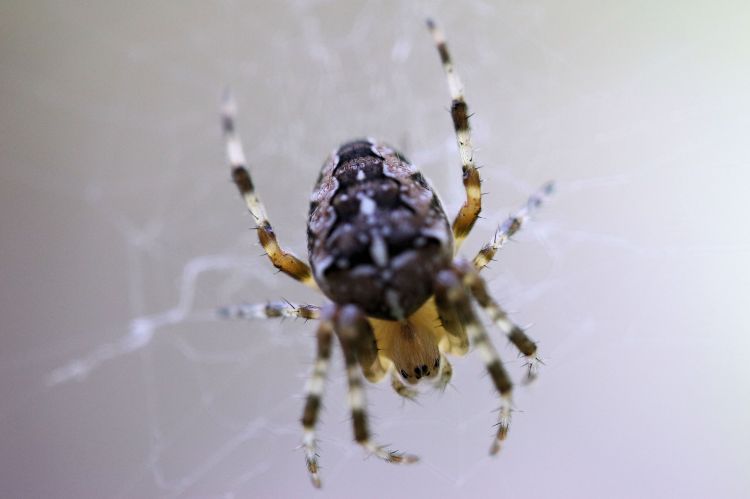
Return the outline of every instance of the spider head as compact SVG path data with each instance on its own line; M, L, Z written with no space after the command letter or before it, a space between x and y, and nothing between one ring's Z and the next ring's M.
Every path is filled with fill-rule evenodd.
M400 330L392 339L390 347L390 355L396 370L406 382L413 385L424 379L434 380L440 370L440 354L434 334L429 329L421 327L408 321L404 321L401 325Z

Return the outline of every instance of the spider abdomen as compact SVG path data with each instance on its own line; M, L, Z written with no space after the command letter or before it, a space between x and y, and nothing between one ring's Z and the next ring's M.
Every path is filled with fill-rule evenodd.
M349 142L338 148L324 164L312 195L308 225L308 251L315 279L322 291L336 303L353 303L362 307L369 316L384 319L399 320L409 316L433 294L433 275L450 265L453 254L453 244L450 226L439 199L421 174L404 156L385 144L364 139Z

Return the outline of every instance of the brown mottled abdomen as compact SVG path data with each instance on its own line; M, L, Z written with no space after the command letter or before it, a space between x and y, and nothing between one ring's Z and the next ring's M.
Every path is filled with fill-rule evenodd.
M350 303L360 305L370 316L383 319L398 320L408 317L433 294L433 275L450 264L454 252L450 226L440 202L424 178L406 158L388 146L369 140L356 140L343 145L326 161L312 195L308 225L308 251L315 279L321 289L330 299L339 304Z

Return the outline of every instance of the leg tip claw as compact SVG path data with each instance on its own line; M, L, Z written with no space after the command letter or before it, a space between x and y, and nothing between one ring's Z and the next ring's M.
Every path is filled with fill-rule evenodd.
M313 459L307 459L307 466L311 481L314 487L321 488L321 482L320 477L318 471L318 465L317 460Z
M415 455L409 454L404 454L400 456L400 460L399 462L406 464L410 464L415 463L419 461L419 457Z
M383 446L376 445L369 442L363 442L362 444L364 448L379 458L387 462L399 464L401 463L408 464L417 462L420 459L415 455L390 450Z
M527 357L527 359L523 366L526 370L526 376L524 377L523 384L526 385L530 384L537 379L539 374L540 368L544 363L541 358L535 356Z
M497 454L500 450L501 446L499 441L495 440L492 444L490 448L489 454L493 456Z
M317 474L311 476L311 482L314 487L318 489L320 489L322 486L319 476Z

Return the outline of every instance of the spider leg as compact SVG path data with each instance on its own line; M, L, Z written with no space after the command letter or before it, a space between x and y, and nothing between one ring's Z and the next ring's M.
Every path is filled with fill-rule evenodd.
M536 376L536 372L540 361L537 356L537 345L521 328L510 320L507 314L491 296L488 291L484 280L470 263L464 261L459 261L455 265L463 277L464 285L469 288L472 294L479 304L485 311L496 326L507 336L510 341L527 359L527 381L533 380Z
M435 383L435 387L443 392L450 382L453 373L453 369L448 359L445 355L441 354L441 365L438 379Z
M455 70L448 50L443 32L438 28L432 20L428 18L427 25L437 47L448 83L451 99L451 114L462 164L463 180L466 193L466 200L454 220L452 226L456 251L467 236L478 218L481 208L481 182L479 173L474 163L474 151L472 146L468 107L464 99L463 86L459 77Z
M353 429L356 442L373 454L387 462L400 463L410 463L419 460L416 456L396 452L374 443L371 439L367 421L365 395L362 379L357 365L363 327L368 321L362 320L364 316L359 308L353 305L347 305L340 308L336 323L336 329L344 355L348 385L348 400L352 415Z
M400 396L406 399L412 400L416 400L418 393L417 391L410 388L402 382L398 375L392 367L390 371L391 379L391 385L394 391Z
M284 301L276 301L266 303L240 304L221 307L217 310L217 314L222 318L227 319L261 319L284 318L302 318L306 320L314 320L320 318L320 307L315 305L305 304L294 304Z
M499 451L501 442L506 438L510 422L512 383L484 327L477 317L470 302L470 297L459 275L454 269L441 271L438 275L436 281L436 295L442 301L452 304L465 327L471 341L479 353L496 389L500 395L501 401L499 412L496 437L489 452L493 455Z
M343 308L340 314L340 323L342 328L350 328L353 332L355 340L357 360L367 380L374 383L380 381L386 374L386 370L382 364L378 355L378 347L375 335L373 329L362 310L354 306Z
M504 246L507 241L527 223L533 212L540 207L553 192L554 186L552 182L548 182L531 195L523 206L510 215L497 229L491 242L485 244L473 259L473 265L477 270L481 270L487 266L494 257L497 251Z
M445 351L454 355L465 355L469 347L469 339L465 330L465 325L458 313L453 303L447 299L447 295L436 292L435 299L435 303L439 316L440 322L447 334L447 344L444 348Z
M305 390L306 394L306 401L301 422L303 426L303 445L308 470L313 484L317 487L321 486L318 470L315 429L322 400L325 382L330 361L330 357L334 327L333 316L336 309L332 307L324 309L317 332L317 349L316 360L311 375L307 382Z
M246 167L246 161L241 141L237 133L235 124L236 106L228 92L223 98L222 107L222 126L226 144L227 157L232 173L233 180L237 187L257 225L258 237L260 242L273 265L282 272L307 285L317 289L309 265L292 254L284 250L278 243L275 233L267 216L265 207L256 193L250 174Z

